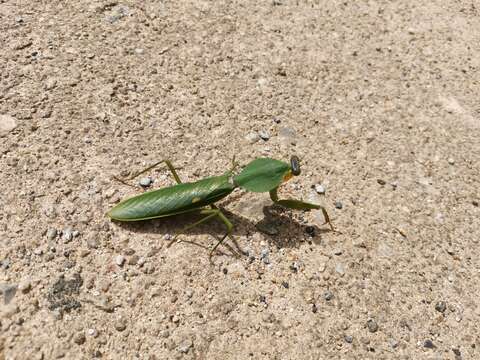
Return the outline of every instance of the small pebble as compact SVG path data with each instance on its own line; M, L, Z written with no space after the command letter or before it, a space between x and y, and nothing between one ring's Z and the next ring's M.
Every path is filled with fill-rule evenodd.
M16 119L8 115L4 115L0 114L0 137L7 135L8 133L12 131L18 126L17 121Z
M344 340L348 343L352 343L353 341L353 337L349 335L346 335L344 338Z
M389 339L389 344L393 349L394 347L394 349L398 347L398 341L394 339Z
M277 124L280 124L281 123L281 119L275 117L274 119L273 117L273 121Z
M479 202L474 200L473 199L472 204L473 206L478 207L479 206Z
M335 207L338 209L342 209L343 208L343 204L339 201L336 201L335 203Z
M189 289L185 291L185 296L186 294L187 299L191 299L193 295L193 291L190 289Z
M311 237L314 237L315 235L315 227L313 226L308 226L305 228L305 232Z
M82 259L83 258L89 255L90 254L90 250L84 249L80 249L79 251L79 255Z
M435 348L435 346L431 340L427 339L426 341L425 339L424 346L426 348L431 349Z
M377 179L377 183L380 185L384 186L386 183L386 181L382 179Z
M115 262L116 264L121 267L123 266L126 260L124 256L122 255L118 255L117 257L116 255Z
M338 256L342 254L343 250L342 252L342 249L336 248L338 249L334 249L333 254Z
M454 165L455 164L455 160L453 158L449 158L448 161L448 162L450 165Z
M85 336L82 331L82 333L77 333L74 337L74 339L73 339L76 344L80 345L84 344L86 340Z
M194 347L193 346L193 344L191 340L183 340L179 345L177 349L180 352L185 354L189 352L190 348Z
M333 299L334 298L334 294L329 290L325 291L324 295L324 299L327 301L329 301Z
M73 234L71 229L69 228L67 229L65 229L62 233L62 238L65 244L66 244L72 241L73 237Z
M135 255L131 256L128 260L128 264L131 265L137 265L139 261L140 257L138 255Z
M292 265L291 264L289 268L293 271L291 272L297 273L299 269L299 264L296 262L295 261Z
M318 309L315 303L314 305L313 303L312 307L312 311L313 313L317 313L318 311Z
M92 337L96 338L98 335L98 331L96 329L92 328L91 328L87 330L87 334Z
M12 285L6 284L2 285L0 285L0 293L2 293L3 294L4 302L5 305L8 305L15 296L18 286L15 284L10 284Z
M227 275L228 273L228 269L227 268L223 268L222 271L224 275Z
M141 267L146 263L146 261L145 257L140 257L138 260L137 264L140 268Z
M455 356L460 358L461 356L461 352L460 350L456 348L452 348L452 352L453 352Z
M441 313L444 313L447 307L446 303L444 301L440 301L438 302L437 302L435 306L435 310Z
M262 140L267 141L270 139L270 136L268 132L264 130L263 130L258 133L259 136Z
M320 184L316 184L314 187L316 192L319 194L325 194L326 190L324 186Z
M133 255L134 253L135 255L135 250L131 248L126 248L125 250L124 248L123 254L129 256Z
M170 336L170 332L167 330L163 330L159 333L160 337L164 338L168 338Z
M372 333L374 333L378 331L379 327L377 323L374 319L369 319L367 322L367 326L369 331Z
M144 177L139 180L139 185L142 187L146 188L150 186L151 186L152 182L153 182L151 178L149 177Z
M260 139L259 135L255 133L251 132L245 136L245 139L251 144L253 144L259 141Z
M291 128L285 127L283 127L279 129L278 134L281 139L285 142L289 144L296 144L296 139L297 135L295 130Z
M30 281L28 280L24 280L19 284L18 289L24 294L26 294L31 290L32 286Z
M54 228L50 228L49 230L48 228L46 235L48 240L54 240L56 238L57 234L57 230Z
M265 304L267 303L266 297L264 295L260 295L259 298L259 302Z
M345 267L342 263L338 263L335 267L335 270L339 275L343 276L345 273Z
M285 281L282 281L282 286L287 289L289 288L289 283Z
M54 319L58 321L63 319L63 312L58 309L56 309L52 311L52 315Z
M0 264L1 268L5 270L9 269L11 263L9 259L5 259L1 261L0 260Z
M91 237L87 239L87 244L88 248L93 249L97 249L99 246L99 242L96 237Z
M114 326L117 331L124 331L126 328L126 322L122 319L117 319L119 320L115 321Z

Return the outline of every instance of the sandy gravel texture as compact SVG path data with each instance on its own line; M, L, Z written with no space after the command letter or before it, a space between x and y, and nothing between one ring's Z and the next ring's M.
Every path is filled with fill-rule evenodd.
M32 1L2 0L0 8L0 359L479 359L480 273L480 3L470 0L314 1ZM144 191L111 180L113 175L126 175L165 157L172 160L184 182L227 171L234 154L243 165L261 155L286 160L294 153L302 159L302 175L282 186L282 195L313 200L325 205L339 233L328 232L320 212L283 211L270 207L268 196L236 192L221 204L235 226L234 238L249 255L236 259L225 247L209 261L207 249L185 242L166 248L169 237L198 217L188 216L128 225L111 222L104 214L121 199ZM211 247L225 228L215 221L186 232L180 239ZM164 166L149 172L154 189L174 183ZM327 192L321 196L311 187L321 184Z

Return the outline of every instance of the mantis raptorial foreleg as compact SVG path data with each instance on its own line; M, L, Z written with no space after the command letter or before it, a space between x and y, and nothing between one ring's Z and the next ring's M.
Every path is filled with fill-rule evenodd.
M322 212L325 219L325 224L329 224L332 231L335 231L328 214L325 208L319 205L308 203L293 199L289 199L279 200L277 192L279 188L275 188L269 192L271 200L275 203L284 207L297 210L303 210L320 209Z

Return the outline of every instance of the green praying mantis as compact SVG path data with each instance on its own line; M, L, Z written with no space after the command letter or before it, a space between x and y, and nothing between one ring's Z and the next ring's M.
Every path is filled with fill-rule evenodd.
M216 217L224 223L227 229L224 235L209 252L210 257L227 236L230 237L234 226L215 204L238 188L248 191L260 193L269 192L271 200L276 204L290 209L303 210L320 209L323 213L325 220L329 225L332 231L335 231L325 208L322 206L293 199L279 199L277 192L280 185L294 176L300 175L300 159L296 156L292 156L289 163L269 158L258 158L247 164L239 174L234 173L237 166L233 158L231 169L222 175L205 178L195 182L183 183L169 160L162 160L132 176L130 180L164 162L172 174L177 184L172 186L146 192L127 199L114 206L106 215L114 220L124 222L139 221L167 217L179 214L194 212L205 216L198 221L187 226L174 236L168 246L172 245L176 240L179 234L211 219ZM115 178L123 183L122 179Z

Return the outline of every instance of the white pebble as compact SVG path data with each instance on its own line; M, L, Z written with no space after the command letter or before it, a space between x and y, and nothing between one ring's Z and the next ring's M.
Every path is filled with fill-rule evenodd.
M260 139L259 135L255 133L251 132L252 133L247 134L245 138L250 144L253 144L259 141Z
M57 230L54 228L50 228L49 230L48 228L46 235L49 241L50 240L54 240L56 238L57 234Z
M341 275L344 275L345 273L345 268L343 264L342 263L338 263L335 268L336 272Z
M90 336L94 337L95 339L98 335L98 331L95 329L91 328L87 330L87 334Z
M324 186L320 184L316 184L315 187L315 191L319 194L325 194L326 190Z
M69 243L73 238L73 234L71 229L70 228L63 230L63 234L62 236L64 243Z
M259 135L259 136L262 140L266 141L270 139L270 135L267 131L263 130L261 130L258 135Z
M137 264L140 268L141 267L145 264L146 260L144 257L140 257L137 262Z
M139 180L139 185L143 187L149 187L152 183L152 179L149 177L144 177Z
M126 260L124 256L123 255L119 255L115 258L115 262L118 266L122 267L124 264Z

